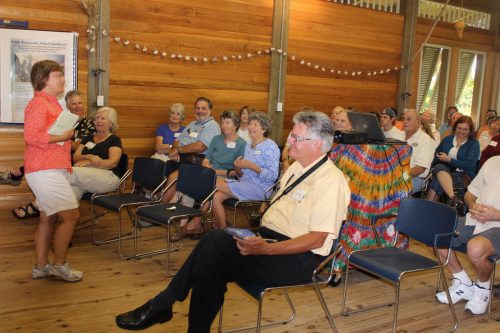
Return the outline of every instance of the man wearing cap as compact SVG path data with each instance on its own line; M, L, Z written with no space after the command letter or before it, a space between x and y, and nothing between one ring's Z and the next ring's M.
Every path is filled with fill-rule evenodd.
M381 112L380 123L382 128L384 132L385 137L399 140L404 141L405 139L405 132L395 127L394 125L396 121L397 113L394 108L386 108Z

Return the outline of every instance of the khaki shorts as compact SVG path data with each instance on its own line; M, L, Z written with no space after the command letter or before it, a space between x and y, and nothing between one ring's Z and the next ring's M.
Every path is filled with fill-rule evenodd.
M36 202L40 211L44 211L47 216L50 216L62 211L74 209L79 207L79 205L68 181L68 171L65 169L52 169L48 170L43 170L26 174L25 177L29 186L36 198Z

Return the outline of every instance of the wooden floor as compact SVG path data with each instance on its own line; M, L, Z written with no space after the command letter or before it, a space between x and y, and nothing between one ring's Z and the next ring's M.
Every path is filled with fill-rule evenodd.
M50 279L34 280L30 277L34 254L33 243L34 219L21 222L11 217L9 209L1 208L0 216L0 332L120 332L114 322L116 315L139 306L164 288L169 280L165 275L165 255L137 260L123 260L118 257L116 244L97 246L91 245L89 229L77 230L67 259L78 269L85 272L84 280L74 284ZM451 323L447 306L436 303L434 295L435 274L424 274L405 280L402 287L399 328L399 332L445 332ZM326 288L325 294L340 333L391 332L392 308L383 308L345 317L339 316L342 288ZM297 318L288 325L264 329L264 332L331 332L313 290L305 289L289 293L297 309ZM256 315L256 303L234 285L229 285L225 305L225 323L230 327L251 324ZM382 282L372 280L358 272L353 272L352 306L358 308L392 297L392 288ZM459 332L500 332L500 322L493 322L487 315L473 316L463 312L464 302L454 305L459 319ZM187 328L187 317L189 302L175 304L174 319L168 323L152 327L146 332L185 332ZM264 311L266 320L287 315L286 306L280 294L270 295ZM141 237L140 246L150 248L160 247L164 245L162 229L150 229ZM172 255L172 267L179 267L196 242L189 240L182 250ZM109 235L115 230L112 215L108 215L99 227L99 236ZM500 298L493 304L500 313ZM87 207L82 206L83 216L88 216ZM417 244L411 244L421 251L427 251ZM217 331L217 318L211 330Z

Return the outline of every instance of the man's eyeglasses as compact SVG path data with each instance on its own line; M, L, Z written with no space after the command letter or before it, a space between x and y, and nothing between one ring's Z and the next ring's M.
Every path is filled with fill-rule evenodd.
M314 139L302 137L294 134L292 132L290 135L290 140L295 142L299 142L311 140L315 140Z

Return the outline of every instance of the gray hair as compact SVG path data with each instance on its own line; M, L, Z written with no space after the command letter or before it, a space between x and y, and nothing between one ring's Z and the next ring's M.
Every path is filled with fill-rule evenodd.
M75 96L80 96L82 95L80 91L76 90L71 90L67 92L65 96L65 100L66 104L68 104L70 99Z
M302 124L306 125L308 137L312 139L319 139L322 141L321 150L325 153L329 152L332 148L334 132L334 128L330 118L325 114L321 112L315 111L317 112L304 111L306 112L299 112L294 115L293 120L294 124L302 123Z
M108 115L109 119L111 122L112 123L110 131L113 133L119 128L118 121L117 113L115 109L111 107L107 106L105 106L100 108L96 111L96 115L101 112L106 112Z
M421 114L415 109L407 109L404 111L404 115L413 114L414 114L419 121L421 120Z
M239 127L240 122L240 118L236 112L237 111L230 110L226 110L220 115L221 123L223 119L231 119L233 123L236 127Z
M270 135L271 131L271 121L269 116L265 113L258 111L253 111L249 116L248 122L254 121L258 121L263 129L264 129L264 136L267 137Z
M179 114L181 116L181 120L183 120L185 119L185 115L184 112L185 108L183 104L181 103L175 103L170 106L170 114L174 113L174 112Z

